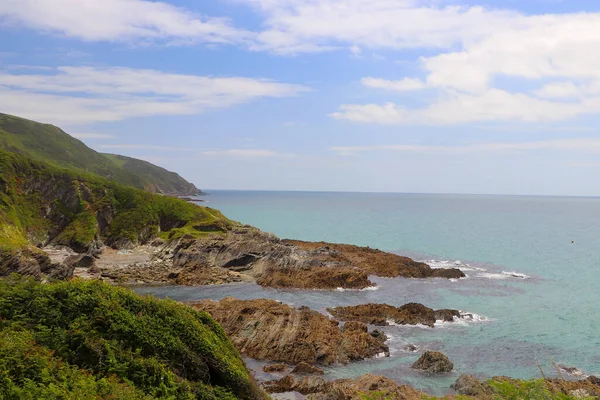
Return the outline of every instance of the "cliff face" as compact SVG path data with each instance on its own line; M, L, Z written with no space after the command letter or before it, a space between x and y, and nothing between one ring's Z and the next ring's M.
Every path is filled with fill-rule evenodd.
M235 225L216 210L197 206L175 198L153 194L94 176L57 168L21 155L0 151L0 252L5 252L26 248L31 244L40 247L48 245L64 245L80 253L95 255L103 243L118 248L125 248L150 241L159 235L166 239L186 235L197 237L211 233L223 233ZM4 270L20 269L13 264ZM43 271L46 261L37 264Z
M381 354L390 354L385 344L386 336L375 332L369 333L366 325L358 322L351 322L341 328L338 321L330 320L323 315L306 307L295 308L270 300L240 300L228 298L219 302L205 301L193 304L194 308L206 311L218 322L222 325L226 332L240 352L252 358L295 364L303 362L327 365L365 359Z

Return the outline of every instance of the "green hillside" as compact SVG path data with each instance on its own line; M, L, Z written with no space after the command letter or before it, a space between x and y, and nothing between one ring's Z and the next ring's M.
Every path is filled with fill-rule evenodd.
M122 184L132 186L152 192L169 193L192 195L200 192L194 185L184 180L178 175L144 161L126 158L125 162L117 162L117 157L103 155L86 146L83 142L70 136L58 127L0 113L0 149L25 155L31 158L63 168L76 169L85 172L95 174ZM181 188L181 192L176 191Z
M120 155L108 154L102 154L107 157L122 168L154 186L151 191L168 194L191 195L196 195L202 192L192 184L184 179L179 174L167 170L163 168L150 163L146 161Z
M50 284L43 284L13 276L0 281L0 394L1 399L131 399L266 400L267 396L256 385L239 354L222 329L207 313L197 311L173 301L139 296L128 290L111 286L97 281L75 281Z
M151 240L157 236L170 239L186 234L199 236L215 232L225 232L235 224L218 211L171 197L151 193L73 169L60 168L28 157L24 155L0 150L0 250L20 248L29 243L40 246L49 244L66 245L79 252L85 252L96 241L102 241L115 247L126 247Z

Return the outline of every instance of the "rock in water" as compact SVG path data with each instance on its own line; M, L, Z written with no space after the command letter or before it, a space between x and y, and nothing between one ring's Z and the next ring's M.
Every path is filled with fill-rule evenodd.
M292 371L292 373L312 374L316 374L323 375L324 371L321 369L315 366L309 364L305 362L300 362Z
M282 372L287 369L287 365L284 363L278 363L276 364L266 365L263 367L263 371L267 373L278 372Z
M492 390L490 386L483 384L480 380L475 377L471 375L463 374L451 386L457 393L461 395L474 396L480 398L492 395Z
M434 351L426 351L412 366L411 368L428 372L433 373L450 373L453 369L453 363L443 353Z
M240 300L232 298L227 298L217 302L207 300L192 304L192 307L206 311L221 324L239 351L255 359L289 363L294 365L303 362L312 364L329 365L333 363L346 363L356 360L361 360L381 354L389 355L389 350L384 337L375 337L370 334L365 324L358 322L353 323L340 329L338 321L332 320L321 314L306 307L295 308L270 300L263 299L253 300Z
M459 317L461 313L457 310L434 310L418 303L409 303L400 307L396 307L386 304L366 304L355 306L328 308L327 310L336 318L347 321L360 321L369 324L381 326L388 325L388 320L400 325L413 325L422 324L433 328L436 320L453 321L455 316Z

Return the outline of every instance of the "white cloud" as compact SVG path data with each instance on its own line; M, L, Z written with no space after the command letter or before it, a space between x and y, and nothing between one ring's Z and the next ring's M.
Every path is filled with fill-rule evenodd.
M410 153L458 155L468 153L497 152L518 151L536 151L543 150L566 151L572 151L594 153L600 153L600 139L586 138L576 138L572 139L563 139L531 142L483 143L461 145L443 146L402 144L398 145L353 146L335 146L330 149L341 155L351 155L362 152L383 151L392 151Z
M228 107L248 102L258 98L272 97L276 98L293 96L308 89L304 86L280 83L262 79L254 79L239 77L230 77L226 78L173 74L152 70L123 68L59 67L50 74L24 74L0 73L0 108L5 112L43 121L61 124L81 124L98 121L114 121L134 117L157 115L179 115L200 113L208 109Z
M282 54L289 54L314 51L350 45L371 48L447 48L466 40L473 40L497 29L504 29L513 23L510 18L517 14L510 11L487 10L481 7L455 6L435 7L422 1L410 0L237 0L240 2L252 5L265 15L265 30L257 36L254 48L258 50L266 50ZM422 7L418 3L426 3Z
M399 80L394 81L370 77L366 77L361 80L362 85L366 87L373 88L390 90L397 91L409 91L423 89L426 87L425 83L419 79L406 78Z
M422 124L437 125L492 121L524 121L529 122L560 121L587 114L600 113L600 97L588 98L578 103L549 101L518 93L512 93L498 89L490 89L486 92L474 94L451 92L444 95L437 101L432 103L426 108L412 109L393 103L356 105L350 104L341 106L337 112L331 114L332 118L349 120L355 122L389 124Z
M0 24L6 26L22 26L37 30L90 41L117 41L150 42L157 41L170 42L237 43L249 40L251 33L234 27L226 19L201 16L183 8L176 7L166 2L141 0L1 0L0 5Z
M104 145L97 145L93 147L104 150L113 149L140 150L149 150L170 151L174 151L189 152L197 150L192 148L186 147L177 147L157 145L139 144L108 144Z
M116 138L116 135L112 134L102 133L71 133L70 135L76 138L81 139L97 139L99 140L112 139Z
M265 157L274 157L280 154L271 150L261 149L228 149L226 150L217 150L205 151L200 154L207 156L214 156L221 157L225 156L234 157L256 157L260 158Z

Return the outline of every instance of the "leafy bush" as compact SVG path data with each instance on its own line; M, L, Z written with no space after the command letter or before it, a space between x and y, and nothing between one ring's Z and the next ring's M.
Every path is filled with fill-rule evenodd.
M130 398L139 398L141 394L160 399L264 399L263 395L250 376L243 361L219 325L208 315L172 301L139 296L128 290L93 281L76 281L43 285L29 279L11 277L0 282L0 335L16 335L22 343L35 341L38 357L48 359L51 353L44 350L51 350L55 360L44 361L52 368L64 361L66 367L58 372L94 390L93 382L107 382L110 390L131 390ZM36 372L24 357L17 358L16 363L24 367L5 367L0 378L15 394L31 385L48 391L51 382L42 376L46 372ZM0 341L1 351L11 351L4 341Z

